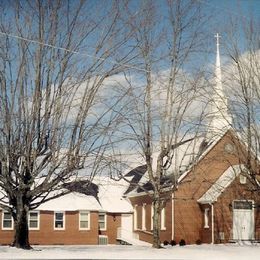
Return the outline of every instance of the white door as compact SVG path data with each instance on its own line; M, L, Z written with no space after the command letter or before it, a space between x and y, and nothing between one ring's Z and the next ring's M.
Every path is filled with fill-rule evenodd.
M249 240L254 239L254 219L253 202L251 201L234 201L233 204L233 239L240 240Z
M121 221L121 236L124 237L132 237L133 235L133 215L131 214L122 214Z

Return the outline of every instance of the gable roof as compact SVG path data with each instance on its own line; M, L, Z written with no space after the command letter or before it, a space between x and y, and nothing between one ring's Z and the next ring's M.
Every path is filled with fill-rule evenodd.
M183 174L179 177L177 182L180 183L191 171L192 167L193 167L201 161L215 146L226 134L231 128L227 130L220 135L215 136L212 140L212 141L206 144L203 150L202 150L200 154L198 154L197 158Z
M124 178L132 177L132 179L130 179L130 184L128 188L124 193L125 194L127 194L134 190L147 170L147 165L145 164L146 165L142 165L135 168L126 174L125 173Z
M82 210L97 211L101 211L113 213L127 213L133 211L131 204L127 200L122 197L124 192L127 189L128 185L127 181L121 180L117 181L113 180L109 177L101 177L95 176L93 182L90 187L92 188L84 190L84 185L89 185L88 181L82 180L73 184L69 187L72 192L63 196L46 202L40 205L37 210L64 211L75 211ZM98 197L96 195L98 191Z
M227 132L227 130L221 135L216 136L211 142L206 142L204 137L199 137L192 139L182 145L175 147L172 162L166 171L166 174L162 177L161 181L161 185L165 188L171 187L176 182L175 178L177 179L177 183L181 182L191 170L193 166L201 160L218 142ZM148 174L146 165L140 166L139 167L142 167L142 173L138 174L139 178L135 177L130 180L130 185L128 189L125 193L128 197L134 196L138 196L138 194L145 192L152 192L153 190ZM132 172L136 172L137 167L125 175L129 177ZM156 169L156 160L153 160L153 168ZM178 177L179 172L181 172L184 171L179 178ZM159 154L154 153L153 157L155 158Z
M209 204L217 201L218 198L225 190L234 180L241 172L246 171L247 171L246 167L242 164L238 165L234 165L229 167L217 180L198 200L197 201L202 204Z

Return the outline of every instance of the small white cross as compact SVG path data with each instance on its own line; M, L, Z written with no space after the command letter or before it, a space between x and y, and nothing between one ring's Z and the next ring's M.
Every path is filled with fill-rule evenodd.
M217 45L219 45L219 38L221 38L221 37L218 33L215 35L213 36L216 37L217 41Z

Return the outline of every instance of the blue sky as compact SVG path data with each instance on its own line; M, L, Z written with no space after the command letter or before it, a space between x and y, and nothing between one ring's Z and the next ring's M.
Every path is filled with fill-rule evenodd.
M204 3L209 6L213 8L220 14L222 12L222 17L226 17L231 15L235 15L239 17L242 15L247 16L251 15L252 14L259 17L260 19L260 0L198 0L198 2Z

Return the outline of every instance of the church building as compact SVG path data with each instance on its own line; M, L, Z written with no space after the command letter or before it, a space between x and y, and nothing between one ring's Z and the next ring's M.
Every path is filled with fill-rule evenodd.
M181 173L176 185L172 183L171 176L165 178L165 186L162 198L163 206L160 217L161 223L160 240L169 242L174 240L177 244L183 238L187 244L202 243L223 243L241 240L254 241L260 239L260 197L250 180L250 172L247 159L248 149L246 144L232 128L232 119L228 111L227 102L223 89L221 75L219 44L219 37L217 33L217 44L214 91L211 107L211 118L207 130L206 137L195 140L194 150L197 154L190 163L186 171ZM149 182L145 165L134 169L126 175L127 178L138 179L126 193L134 209L134 231L142 241L153 242L153 224L152 189L149 190ZM258 159L252 154L254 161L253 167L259 168Z

